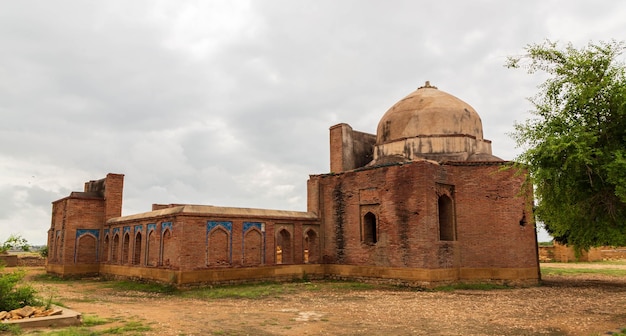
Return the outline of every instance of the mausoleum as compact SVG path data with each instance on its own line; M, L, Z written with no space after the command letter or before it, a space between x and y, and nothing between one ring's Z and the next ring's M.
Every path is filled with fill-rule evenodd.
M330 172L309 176L306 212L183 204L153 204L151 211L121 216L124 175L110 173L103 179L86 182L82 191L53 202L51 227L48 232L49 255L47 271L64 276L94 274L173 283L179 285L224 283L301 278L329 278L391 283L426 287L459 282L488 282L525 285L538 283L540 278L531 186L525 182L526 175L492 154L491 141L483 138L482 120L469 104L427 83L396 103L381 117L376 134L360 132L343 123L330 127Z

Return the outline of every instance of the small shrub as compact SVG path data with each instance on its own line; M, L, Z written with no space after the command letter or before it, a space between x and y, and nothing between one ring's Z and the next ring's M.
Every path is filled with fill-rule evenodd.
M36 295L36 291L31 285L17 285L24 278L25 274L24 270L19 270L3 273L3 267L0 267L0 311L4 310L8 311L22 307L26 305L40 305L41 303Z
M38 251L38 252L42 258L47 258L48 256L49 250L47 245L43 247Z

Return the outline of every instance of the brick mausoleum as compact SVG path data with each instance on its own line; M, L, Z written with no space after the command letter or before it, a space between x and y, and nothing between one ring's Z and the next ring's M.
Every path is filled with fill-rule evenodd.
M536 284L540 279L535 225L532 213L532 188L516 169L505 169L506 162L491 154L491 141L483 139L482 123L476 111L465 102L427 83L391 107L378 123L377 135L354 131L347 123L330 127L330 173L310 176L308 183L308 203L306 212L180 204L153 205L150 212L122 216L123 174L109 174L102 180L85 182L84 190L53 202L51 227L48 232L49 253L47 271L64 276L93 274L135 278L183 285L302 278L341 278L429 287L454 282L489 282L513 284Z

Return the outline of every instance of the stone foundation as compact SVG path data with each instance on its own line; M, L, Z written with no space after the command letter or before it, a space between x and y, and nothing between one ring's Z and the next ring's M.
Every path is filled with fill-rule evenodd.
M412 287L431 288L452 283L490 283L517 286L537 285L540 279L538 270L534 268L483 268L437 269L401 268L369 266L357 266L330 264L317 264L315 265L289 265L237 268L227 268L183 271L167 269L138 267L115 265L101 265L100 276L112 279L125 279L170 284L181 287L208 285L249 283L268 281L282 281L328 279L356 281L380 284L387 284ZM80 273L78 269L57 269L56 273L49 267L48 272L57 274L61 276L72 276Z

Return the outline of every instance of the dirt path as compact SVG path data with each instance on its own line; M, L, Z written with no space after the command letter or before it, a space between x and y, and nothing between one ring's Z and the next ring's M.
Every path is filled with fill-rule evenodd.
M451 292L394 290L361 290L339 291L326 288L319 291L301 291L263 299L225 299L203 300L131 291L126 292L104 287L101 282L75 281L43 285L42 291L56 290L58 300L86 315L140 321L153 329L144 335L460 335L596 335L626 327L626 278L594 275L583 275L574 277L544 276L545 284L537 287L488 291L470 290L459 290ZM43 273L43 268L31 270L32 274Z

